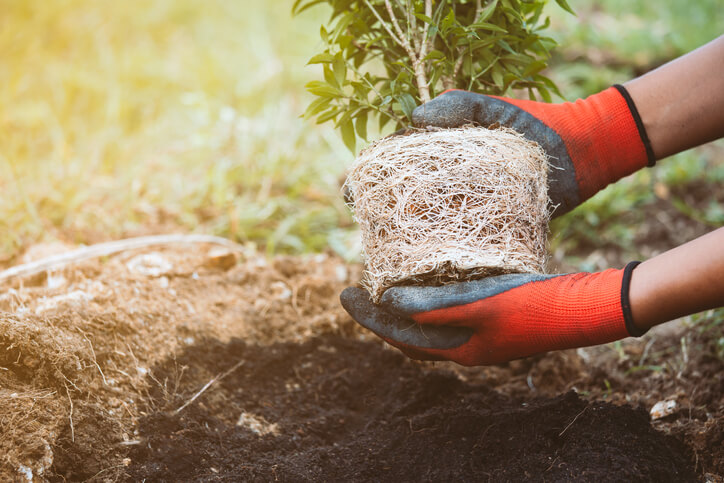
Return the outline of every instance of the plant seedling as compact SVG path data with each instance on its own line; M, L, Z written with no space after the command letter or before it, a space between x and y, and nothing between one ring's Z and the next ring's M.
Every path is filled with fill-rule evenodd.
M408 131L406 136L386 137L361 152L352 167L345 186L350 196L350 206L361 229L363 256L367 266L362 283L375 302L392 285L417 284L439 285L506 273L540 273L545 265L548 221L547 160L542 148L516 132L466 127L461 129ZM306 110L305 117L316 118L318 123L334 121L349 149L355 153L358 137L366 141L368 122L376 120L381 133L388 123L398 129L408 125L415 107L454 87L498 96L510 89L527 89L530 97L550 101L550 91L558 92L553 82L542 74L556 42L540 33L550 22L542 17L545 0L296 0L293 10L296 14L323 2L333 9L329 22L319 29L324 49L308 62L322 65L323 79L310 82L306 88L317 97ZM560 5L570 10L565 0L557 0Z
M305 88L317 97L307 108L304 118L316 118L318 123L334 122L348 148L355 152L357 137L366 141L368 121L376 121L381 132L389 122L396 130L410 124L412 109L448 89L465 89L484 94L501 95L512 89L526 89L531 99L539 97L550 103L552 92L560 96L555 84L540 72L547 66L555 41L541 33L551 22L542 12L548 0L398 0L295 0L292 13L298 14L315 5L326 4L333 9L329 21L319 29L324 49L310 59L309 64L323 64L323 79L309 82ZM566 0L556 0L561 7L572 12Z

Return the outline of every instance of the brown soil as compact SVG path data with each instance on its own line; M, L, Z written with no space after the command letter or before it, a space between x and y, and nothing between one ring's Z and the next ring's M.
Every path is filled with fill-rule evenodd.
M483 384L467 384L450 372L426 369L370 342L361 342L328 335L302 344L276 344L270 347L249 346L238 340L226 345L208 341L201 347L188 348L174 363L195 366L189 378L199 384L216 370L240 359L246 363L223 381L204 402L181 414L159 410L140 421L142 443L129 456L140 463L128 469L132 479L177 481L206 479L312 481L459 481L586 478L597 481L611 477L628 480L683 481L696 479L682 444L653 430L647 412L600 402L589 403L570 392L554 398L509 397ZM239 415L248 414L275 426L277 434L261 434L253 426L238 423ZM161 391L154 391L154 403L170 408L182 404L183 396L169 402ZM173 363L167 363L161 371L174 371Z
M328 256L264 258L251 251L231 262L212 256L207 246L145 253L135 252L79 266L2 290L0 304L0 480L19 480L31 471L36 480L92 481L404 480L570 480L683 481L724 476L724 382L721 317L706 315L694 327L663 327L638 340L575 351L558 352L494 367L472 368L409 361L354 325L338 304L340 289L360 278L359 269ZM647 411L659 400L676 400L677 407L670 416L652 422Z

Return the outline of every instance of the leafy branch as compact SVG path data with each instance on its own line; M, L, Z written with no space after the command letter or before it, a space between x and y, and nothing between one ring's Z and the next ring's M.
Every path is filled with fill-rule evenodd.
M376 119L380 132L392 121L395 128L402 128L410 122L413 109L447 89L458 88L493 95L503 95L510 89L527 89L530 98L551 101L551 92L561 96L554 83L540 72L546 67L555 41L540 32L549 26L549 18L542 19L543 8L549 0L451 0L295 0L293 12L298 14L315 5L326 4L333 9L329 21L319 29L324 48L308 62L323 65L323 80L310 81L305 88L317 97L307 108L304 118L316 118L318 123L333 121L348 148L354 152L358 137L366 141L368 121ZM565 0L555 0L561 7L572 12Z

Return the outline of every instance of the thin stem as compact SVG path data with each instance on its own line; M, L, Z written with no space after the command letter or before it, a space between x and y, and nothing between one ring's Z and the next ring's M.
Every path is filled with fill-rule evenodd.
M426 57L429 45L429 39L427 38L429 30L429 23L425 22L425 24L423 28L423 32L421 42L419 57L421 61ZM432 18L432 0L425 0L425 14L428 18Z
M414 6L410 6L410 0L405 0L405 4L404 9L406 13L407 27L407 35L408 39L411 39L413 46L416 51L419 51L420 47L415 35L411 35L411 32L417 32L417 26L416 17L412 13Z
M446 90L454 88L456 80L464 63L464 48L459 53L453 69L452 75L450 77L446 77L443 81L443 85ZM482 0L476 0L476 9L475 22L479 21L482 15L483 7ZM472 78L468 89L472 88L472 83L479 75ZM468 48L468 52L472 58L472 51ZM487 71L490 67L489 65L480 75Z
M423 103L427 102L431 99L428 80L425 71L425 61L430 43L430 39L428 39L429 27L429 23L425 22L423 29L422 37L420 40L420 47L417 64L415 68L420 97ZM425 0L425 14L428 18L432 18L432 0Z
M392 112L386 110L369 102L368 102L362 107L366 107L385 115L391 119L396 121L399 123L403 123L403 120ZM358 101L351 96L346 96L342 98L344 99L353 100ZM345 106L339 103L340 107L344 107Z
M395 15L391 4L389 0L385 0L385 5L387 9L392 24L400 39L404 40L403 48L405 48L413 61L414 62L417 60L415 51L412 47L409 41L403 32Z
M348 65L349 68L353 70L362 81L366 83L377 96L378 98L382 99L382 96L373 83L371 82L364 76L352 65ZM372 109L378 112L387 116L391 119L399 123L404 122L398 116L385 110L380 107L368 102L367 101L367 106ZM346 100L347 99L353 100L352 96L345 96Z
M486 68L481 71L476 75L472 77L471 77L469 85L468 90L471 90L474 82L482 76L494 66L500 58L500 56L496 56L496 57Z
M390 35L393 36L408 54L413 65L419 96L423 103L428 102L431 98L427 78L424 67L423 58L426 54L422 55L426 49L424 38L421 46L421 50L418 54L414 49L403 33L391 4L389 0L385 0L385 5L390 16L390 20L399 37L397 37L392 33L392 29L383 21L377 12L370 4L368 0L364 1L373 11L375 15ZM431 14L432 0L426 0L426 11ZM426 23L424 31L426 36L429 25Z
M455 65L454 68L452 78L454 84L454 81L457 77L463 64L464 60L462 53L461 53L457 60Z
M402 39L398 38L395 34L389 27L376 10L370 3L369 0L364 0L369 9L371 10L382 26L386 30L393 40L399 44L402 48L409 52Z

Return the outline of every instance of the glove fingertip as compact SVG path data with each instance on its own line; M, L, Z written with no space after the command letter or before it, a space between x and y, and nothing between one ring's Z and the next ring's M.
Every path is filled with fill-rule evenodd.
M369 306L372 303L368 293L364 290L358 287L346 287L340 294L340 301L343 307L348 312L353 315L365 307Z

